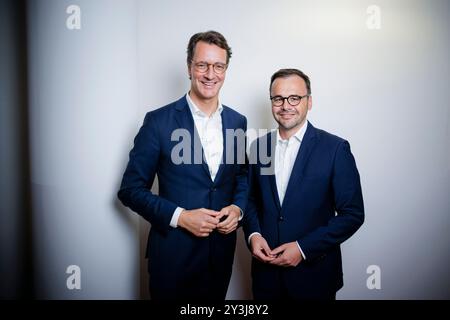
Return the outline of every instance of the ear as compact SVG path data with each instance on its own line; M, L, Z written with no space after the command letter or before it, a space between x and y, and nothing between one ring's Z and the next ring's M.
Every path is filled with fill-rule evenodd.
M193 78L191 76L191 65L189 64L187 64L187 68L188 74L189 79Z
M312 96L309 96L308 99L308 110L311 110L312 108Z

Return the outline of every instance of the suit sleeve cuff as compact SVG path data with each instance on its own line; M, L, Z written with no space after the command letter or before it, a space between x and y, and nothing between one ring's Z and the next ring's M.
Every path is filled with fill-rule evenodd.
M177 228L178 224L178 220L181 213L184 209L180 207L177 207L174 212L171 219L170 224L171 227L176 228Z
M304 260L306 260L306 257L299 244L298 241L296 241L297 245Z
M250 241L253 236L256 235L262 235L258 232L253 232L253 233L249 235L248 240L248 245L250 245Z

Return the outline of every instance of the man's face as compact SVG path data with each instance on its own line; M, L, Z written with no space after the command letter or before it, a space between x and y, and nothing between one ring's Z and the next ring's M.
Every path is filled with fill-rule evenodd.
M302 126L306 119L307 112L312 108L312 97L304 97L297 106L293 106L288 103L287 99L284 100L283 105L277 107L272 105L272 114L279 125L280 131L288 132L290 131L295 132ZM307 94L306 82L300 77L296 75L292 75L284 78L278 78L274 80L271 90L271 97L275 96L288 97L292 95L303 96Z
M226 65L227 57L226 50L219 47L213 44L209 44L205 42L199 41L196 45L194 51L193 60L188 67L189 76L191 77L191 97L205 101L213 99L217 99L221 87L222 87L225 78L226 70L221 74L216 73L212 65L217 64ZM202 72L195 66L202 63L208 65L206 71Z

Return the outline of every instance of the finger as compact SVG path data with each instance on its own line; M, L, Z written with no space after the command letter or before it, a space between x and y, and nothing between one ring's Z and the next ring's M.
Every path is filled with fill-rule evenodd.
M278 257L269 262L272 264L275 265L282 266L282 261L280 257Z
M272 251L268 245L268 244L264 239L260 242L259 246L260 244L261 249L265 250L267 253L271 253L271 251Z
M209 233L205 232L200 232L198 235L197 233L198 237L208 237L209 235Z
M262 262L267 262L263 260L263 258L255 254L253 254L253 257Z
M238 225L237 219L234 219L227 227L229 231L230 232L231 232L237 229Z
M200 211L213 217L215 217L219 215L220 213L217 211L204 208L201 208Z
M282 245L276 248L271 251L272 254L277 255L283 252L284 252L285 248L285 244Z
M273 260L274 258L268 256L264 254L261 250L258 250L254 252L254 256L260 260L264 262L269 262Z
M220 221L222 222L228 217L230 213L228 209L227 208L223 208L219 213L219 215L217 216Z
M218 223L216 220L208 218L208 219L205 220L201 222L199 226L202 227L215 228L217 227L217 223Z
M222 211L220 211L216 217L219 221L225 216L225 213Z
M281 255L275 259L279 260L275 263L278 263L276 264L282 267L286 267L290 266L290 264L287 258L284 254Z
M237 226L238 225L231 225L233 226L229 227L225 233L226 234L228 234L236 230Z
M268 243L262 243L261 245L261 249L265 254L266 255L269 257L275 258L276 256L276 254L273 254L268 245L266 244Z
M226 230L220 229L222 230L217 229L218 232L222 234L226 234L229 232Z
M209 230L214 230L216 227L216 225L208 223L206 223L200 226L201 231L202 229Z
M236 228L228 228L230 229L225 229L219 230L218 228L218 231L222 234L228 234L236 230L234 229Z
M233 219L233 216L232 218L229 214L226 219L220 222L218 225L219 228L222 227L228 226L227 225L232 223Z
M218 228L217 230L222 233L227 234L236 230L237 228L237 224L232 224L226 227Z
M237 219L230 216L228 216L227 219L226 219L218 224L218 227L226 229L231 227L232 225L236 224L237 220Z
M219 223L219 219L208 215L204 217L204 222L214 225L216 227Z

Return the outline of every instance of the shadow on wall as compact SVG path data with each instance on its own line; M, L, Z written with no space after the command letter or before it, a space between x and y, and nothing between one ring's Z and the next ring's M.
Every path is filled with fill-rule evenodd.
M0 161L0 201L1 205L0 224L0 299L34 298L34 287L31 231L32 229L30 172L29 153L29 129L28 96L26 14L26 4L25 0L13 1L0 1L0 19L1 23L0 34L1 43L0 48Z
M143 218L139 216L139 261L140 287L140 299L151 299L149 291L149 286L148 261L145 257L149 232L150 232L151 224ZM158 177L155 177L155 179L151 189L151 193L158 194Z
M277 124L273 118L270 101L264 97L260 96L259 95L258 100L254 101L250 107L251 114L257 114L259 115L258 119L255 119L247 117L248 125L248 130L256 130L263 129L269 131L275 128L277 128ZM249 132L249 139L253 138Z
M246 245L246 242L242 228L239 228L237 232L237 241L234 261L232 278L231 279L226 298L228 300L250 300L253 298L251 290L251 282L250 278L251 266L251 255L249 250Z

